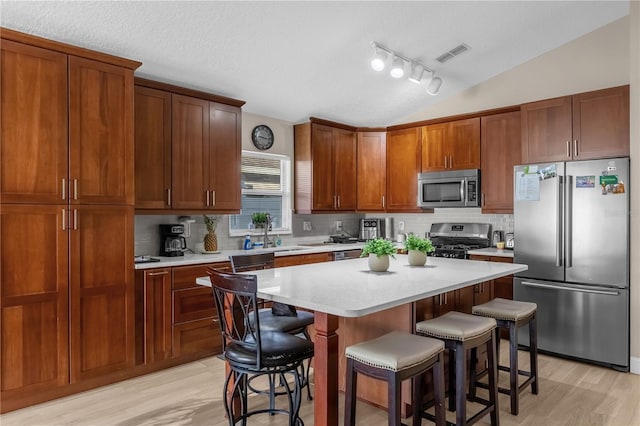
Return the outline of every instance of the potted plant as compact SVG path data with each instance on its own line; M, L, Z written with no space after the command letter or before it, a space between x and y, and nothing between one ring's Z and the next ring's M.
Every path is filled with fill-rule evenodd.
M268 216L269 214L265 212L256 212L251 215L251 220L255 227L258 228L263 228L267 226L268 220Z
M422 238L416 235L409 235L405 242L405 247L408 252L408 261L411 266L424 266L427 260L427 253L433 252L435 250L430 239L426 238Z
M217 251L218 247L217 235L215 234L217 224L217 220L216 218L203 215L205 225L207 229L207 233L204 238L204 250L207 252L213 252Z
M395 257L397 250L393 243L384 239L376 239L366 242L362 249L361 257L365 257L368 256L369 269L374 272L384 272L388 270L389 266L389 256Z

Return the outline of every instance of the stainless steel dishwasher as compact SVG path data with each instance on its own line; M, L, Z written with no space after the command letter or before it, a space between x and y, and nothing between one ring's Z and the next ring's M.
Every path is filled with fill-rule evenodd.
M333 260L336 261L351 259L359 258L361 253L361 249L353 249L349 250L333 251Z

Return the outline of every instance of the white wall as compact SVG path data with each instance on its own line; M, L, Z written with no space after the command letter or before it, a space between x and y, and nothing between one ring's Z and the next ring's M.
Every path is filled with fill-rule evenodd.
M631 90L631 184L630 188L631 208L631 348L631 371L640 375L640 261L640 174L640 169L633 160L640 158L640 2L633 0L630 4L630 16L623 18L482 83L441 103L407 117L401 122L413 122L427 119L495 108L626 84L630 84Z

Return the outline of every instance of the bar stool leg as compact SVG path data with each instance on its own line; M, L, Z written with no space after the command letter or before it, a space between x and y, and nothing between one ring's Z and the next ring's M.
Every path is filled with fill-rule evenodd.
M530 373L534 378L531 384L531 389L533 394L536 395L538 394L538 374L537 339L537 318L535 314L529 322L530 350Z
M462 343L463 342L457 342L455 352L455 385L456 392L455 396L456 408L456 425L462 425L466 424L466 395L465 390L466 386L466 351Z
M398 380L397 375L393 372L389 372L388 381L388 426L401 426L401 419L400 415L401 403L401 381Z
M357 384L357 374L354 367L354 360L350 358L347 358L347 364L346 368L347 372L347 376L345 394L345 401L344 424L346 426L354 426L355 424L356 399L355 395L355 391Z
M455 411L456 389L454 381L455 375L455 349L448 349L449 362L448 379L449 398L448 405L448 410L452 412Z
M444 357L443 353L438 354L438 360L433 369L434 394L435 402L435 418L436 416L435 425L446 425L445 400Z
M489 402L494 405L490 415L492 426L499 426L498 405L498 391L497 374L498 370L496 344L496 335L500 332L498 327L493 332L492 338L487 343L488 368L489 384Z
M518 374L519 370L518 361L517 325L515 321L509 322L510 345L509 344L510 352L510 391L511 413L513 415L518 415L519 409L519 397Z
M425 374L412 378L413 398L412 403L413 407L412 426L421 426L422 420L422 382ZM436 373L434 368L434 384L435 382L435 377Z

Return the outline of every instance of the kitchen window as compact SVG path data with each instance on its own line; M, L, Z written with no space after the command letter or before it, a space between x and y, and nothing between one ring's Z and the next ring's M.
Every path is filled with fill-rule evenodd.
M269 234L291 234L291 194L290 190L291 182L291 165L290 158L286 156L249 151L243 151L241 162L241 214L230 216L229 225L230 236L241 236L252 230L251 215L256 212L267 212L271 214L272 222L272 228Z

